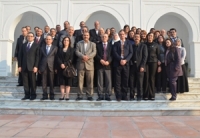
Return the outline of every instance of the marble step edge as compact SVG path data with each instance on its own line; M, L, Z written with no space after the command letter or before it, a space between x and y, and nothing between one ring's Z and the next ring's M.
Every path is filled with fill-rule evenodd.
M200 107L177 107L179 108L175 107L176 108L170 107L154 108L134 108L118 109L108 108L110 109L94 108L75 108L63 107L57 108L59 107L34 107L16 106L18 107L13 106L13 107L2 106L1 105L0 110L3 109L9 109L16 110L20 109L31 110L29 109L42 110L55 111L57 110L64 111L68 110L66 111L112 111L110 112L117 111L127 112L138 111L148 111L146 110L153 111L160 111L169 110L173 111L190 110L195 110L193 111L197 110L200 111Z
M131 101L121 101L119 102L115 100L109 101L104 100L100 101L92 100L94 101L82 100L78 101L74 100L70 100L66 101L66 100L61 101L57 99L53 100L42 100L38 99L32 100L26 100L16 99L0 98L0 102L2 101L6 102L10 101L8 102L33 102L31 103L37 102L41 102L45 103L46 102L59 103L63 102L61 103L87 103L91 104L91 103L93 104L98 103L96 104L101 103L118 103L122 104L121 103L125 104L134 103L185 103L192 102L190 103L200 102L200 100L178 100L174 101L164 100L158 100L150 101L152 100L143 101L145 100L139 101L135 101L137 100Z

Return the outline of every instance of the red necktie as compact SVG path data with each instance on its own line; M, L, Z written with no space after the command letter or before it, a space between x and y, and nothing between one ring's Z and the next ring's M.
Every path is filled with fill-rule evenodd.
M36 43L40 42L39 41L39 38L36 38Z

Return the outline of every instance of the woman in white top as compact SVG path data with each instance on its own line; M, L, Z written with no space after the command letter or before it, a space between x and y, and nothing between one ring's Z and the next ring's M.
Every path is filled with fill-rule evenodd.
M181 46L181 40L178 38L176 41L176 48L177 46L180 50L181 58L181 62L183 74L183 76L179 76L177 82L177 93L180 93L189 92L188 77L187 79L188 75L187 77L187 72L185 64L186 53L186 49L185 48Z

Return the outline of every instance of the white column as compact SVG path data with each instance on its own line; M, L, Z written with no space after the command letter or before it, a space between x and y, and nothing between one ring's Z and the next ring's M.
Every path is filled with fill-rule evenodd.
M13 41L4 39L0 39L0 77L5 76L11 76L12 72L12 45Z
M200 42L194 42L190 43L190 62L188 62L192 65L190 67L191 73L190 73L192 77L199 78L200 78Z

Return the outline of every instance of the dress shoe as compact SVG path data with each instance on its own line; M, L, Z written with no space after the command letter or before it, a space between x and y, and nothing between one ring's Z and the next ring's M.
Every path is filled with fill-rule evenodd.
M172 97L168 100L173 101L175 101L177 99Z
M83 100L83 98L79 97L78 98L77 96L76 101Z
M64 100L64 98L59 98L59 100Z
M47 100L49 99L44 97L39 100Z
M115 99L119 102L122 100L119 98Z
M26 100L31 98L24 97L25 98L20 99L22 100Z
M143 98L143 100L147 101L149 99L147 98Z
M15 85L18 86L23 86L23 84L17 84L19 85Z
M105 97L106 102L107 101L111 101L111 98L109 97Z
M88 97L87 100L92 101L93 101L93 98L92 97Z
M154 101L156 99L154 98L150 98L150 100Z
M128 98L127 97L123 97L122 100L127 101L128 101Z
M95 101L98 101L105 100L101 97L97 97L99 98Z
M35 97L31 97L30 100L35 100L36 98Z
M53 97L51 97L50 100L55 100L55 98Z

